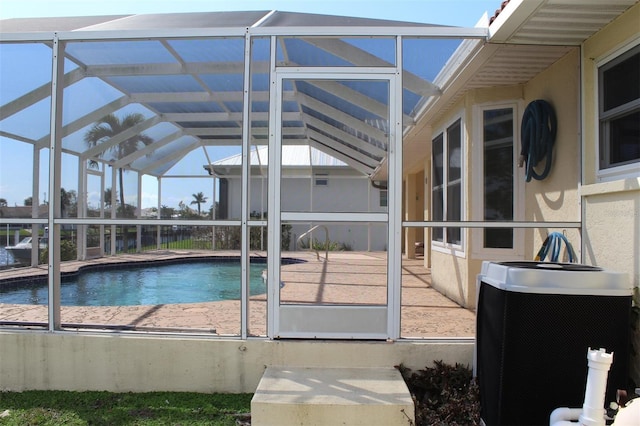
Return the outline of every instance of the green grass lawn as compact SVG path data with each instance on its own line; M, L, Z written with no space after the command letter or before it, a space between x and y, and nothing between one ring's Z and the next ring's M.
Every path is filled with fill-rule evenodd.
M213 394L168 392L134 393L48 391L47 391L27 391L23 392L0 392L0 425L150 425L203 425L236 426L236 420L245 418L250 411L251 394Z

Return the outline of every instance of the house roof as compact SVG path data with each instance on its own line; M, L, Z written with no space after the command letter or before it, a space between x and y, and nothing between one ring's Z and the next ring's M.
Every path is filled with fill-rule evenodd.
M33 206L0 206L0 217L7 219L26 218L32 218L33 210ZM39 205L37 210L38 218L46 218L48 214L49 205L45 204Z

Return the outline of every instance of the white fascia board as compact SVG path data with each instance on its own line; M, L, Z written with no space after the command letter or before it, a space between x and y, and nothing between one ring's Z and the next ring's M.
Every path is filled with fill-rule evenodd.
M406 26L374 27L351 26L343 27L326 26L322 27L263 27L171 29L139 30L84 30L53 32L0 33L0 41L24 41L45 42L52 41L56 34L61 41L69 41L80 40L84 41L101 40L130 40L154 38L172 38L236 36L243 37L248 33L252 36L329 36L333 37L364 36L394 37L398 36L438 38L477 38L486 39L489 35L488 29L484 28Z
M496 43L505 43L534 15L537 10L545 4L548 0L511 0L499 14L494 21L489 27L489 41Z
M0 42L35 42L52 43L56 33L54 32L43 32L21 33L4 33L0 32Z
M488 30L484 28L447 27L437 26L430 27L426 26L401 26L379 27L350 26L344 27L339 26L307 27L292 27L261 27L251 28L247 31L253 36L334 36L342 37L353 36L365 36L394 37L398 36L440 38L488 38Z

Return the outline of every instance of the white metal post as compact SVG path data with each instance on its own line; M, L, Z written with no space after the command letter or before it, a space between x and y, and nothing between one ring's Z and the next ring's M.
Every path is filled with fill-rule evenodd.
M40 166L39 149L36 145L34 145L33 154L33 172L32 177L33 181L32 190L32 218L38 218L39 214L39 207L40 203L39 198L39 170ZM37 266L39 263L39 225L33 223L32 228L32 239L31 262L31 266Z
M137 219L141 219L142 215L141 199L142 195L142 173L137 173L137 202L136 215ZM136 225L136 252L139 253L142 251L142 225Z
M78 191L79 193L77 199L78 205L77 207L78 217L83 218L87 218L88 186L87 181L88 179L86 166L87 162L85 158L81 156L78 163ZM77 244L77 260L86 260L86 225L78 225L76 238Z
M162 219L161 214L162 205L161 194L161 179L162 179L159 175L157 178L157 193L158 197L157 206L157 219L160 220ZM156 249L160 251L161 245L161 227L159 224L156 228Z
M101 168L100 173L100 218L104 219L105 215L104 212L105 198L104 200L105 188L105 178L104 174L105 170L105 165L100 163L99 167ZM104 256L104 239L105 227L102 223L99 227L99 243L100 247L99 252L99 256L102 257Z
M59 131L62 127L63 95L64 85L61 78L64 72L64 48L58 37L57 33L54 33L52 49L53 54L52 59L50 141L49 172L49 200L48 223L49 244L48 257L48 331L55 331L61 327L60 297L60 227L55 220L60 217L61 157L61 137Z
M249 303L250 288L249 273L250 269L249 246L249 238L250 232L248 226L249 194L249 161L250 119L250 111L251 107L249 94L251 89L251 75L250 71L251 59L251 36L247 33L244 40L244 78L242 130L242 160L241 164L242 168L241 189L241 319L241 337L246 340L248 333Z
M116 167L111 167L112 174L111 175L111 218L115 220L117 216L116 213L117 206L116 195ZM111 225L111 255L114 256L116 255L116 248L117 230L116 225Z
M396 340L400 337L401 301L401 268L402 258L401 254L402 212L402 104L402 36L397 36L396 41L396 72L390 83L389 112L390 116L389 149L388 200L388 236L389 240L388 261L388 335L390 339Z
M270 42L270 95L269 118L268 179L269 193L267 209L268 213L267 221L268 227L267 249L268 253L267 296L267 336L274 339L278 324L278 311L280 300L279 290L280 272L280 186L281 172L280 168L281 146L280 139L281 135L280 104L280 97L281 83L276 74L276 48L277 38L272 36Z
M216 178L214 174L213 179L213 203L212 216L212 220L216 221L216 194L217 196L216 189ZM215 225L213 226L212 227L212 250L215 251L216 247L216 236L215 229L216 229Z

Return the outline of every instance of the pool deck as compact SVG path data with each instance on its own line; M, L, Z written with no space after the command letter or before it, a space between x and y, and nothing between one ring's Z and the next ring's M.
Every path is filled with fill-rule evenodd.
M300 259L306 262L283 265L281 269L281 280L285 283L280 292L281 303L306 304L384 304L386 300L386 252L330 252L328 261L309 252L286 252L283 257ZM240 334L240 300L201 303L93 307L61 306L61 322L65 328L96 328L127 329L146 331L163 331L190 332L234 336ZM430 271L422 266L422 259L402 259L402 285L401 338L473 337L475 333L475 313L458 305L430 287ZM200 257L239 256L238 252L216 252L192 250L167 250L105 257L82 261L65 262L61 264L61 272L73 272L84 266L137 262L145 262ZM48 314L47 306L7 304L0 303L0 322L46 323ZM248 314L249 336L266 336L266 294L250 297ZM0 270L0 282L16 277L47 276L47 265ZM265 257L265 252L252 252L250 256Z

